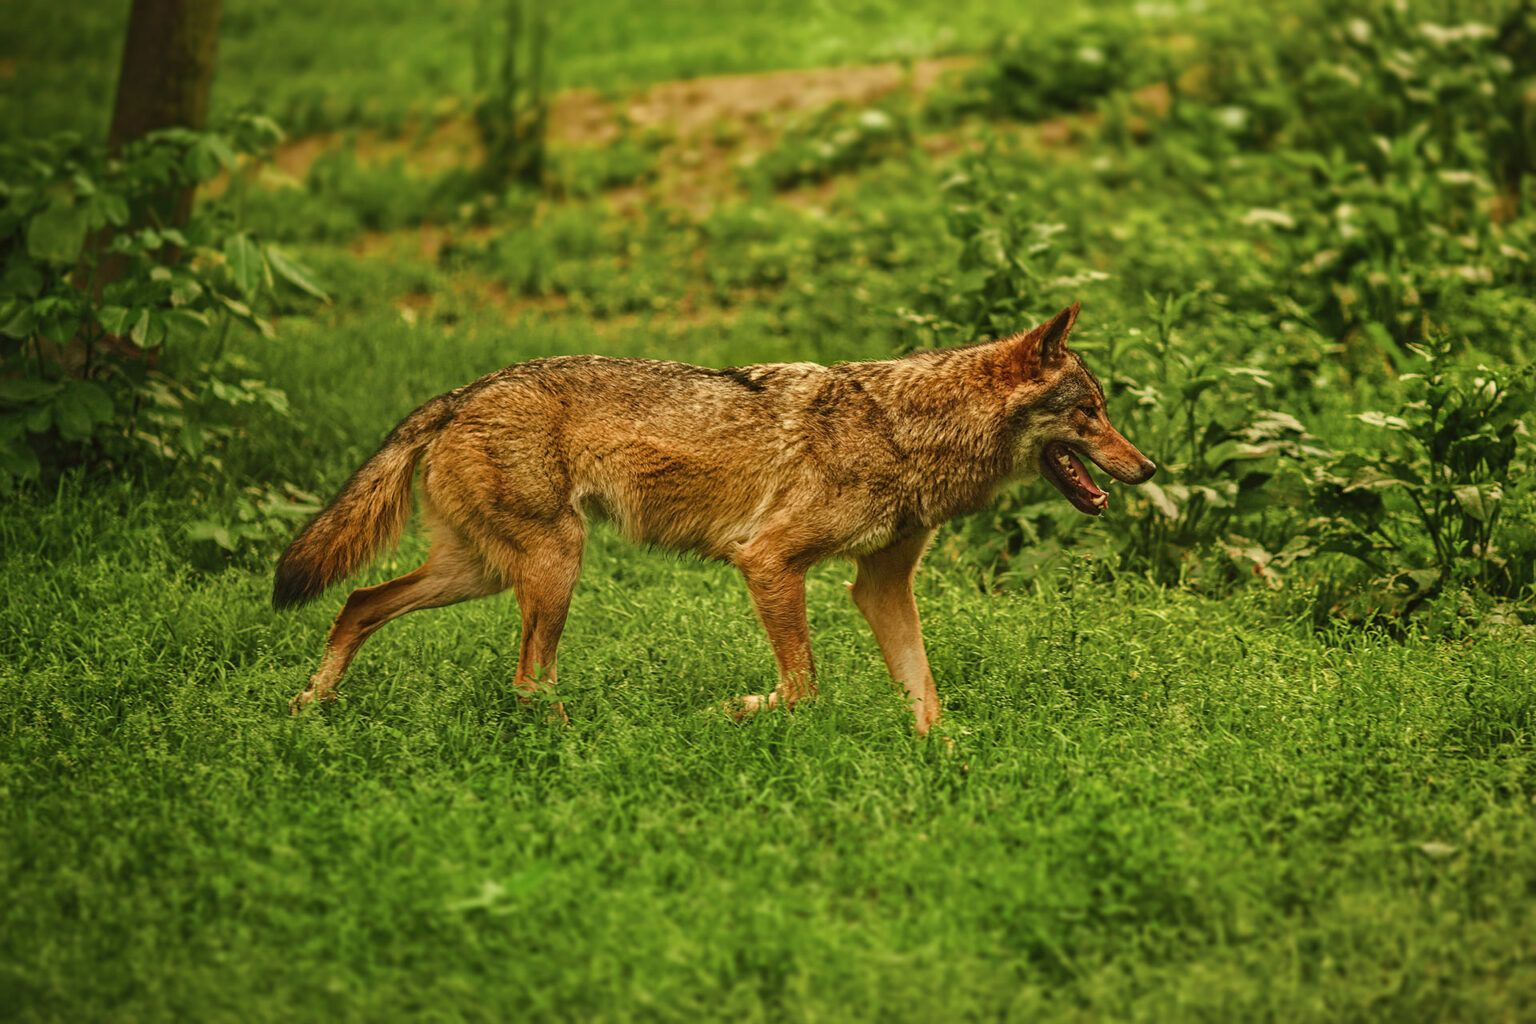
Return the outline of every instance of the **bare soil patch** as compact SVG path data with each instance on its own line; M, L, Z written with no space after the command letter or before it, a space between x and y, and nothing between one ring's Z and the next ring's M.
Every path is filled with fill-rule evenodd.
M914 62L909 66L895 63L707 77L655 84L622 101L612 102L591 88L561 91L550 105L549 140L556 145L608 145L627 130L658 131L673 140L669 148L684 147L706 135L740 140L752 135L765 140L787 114L815 109L839 101L864 105L905 87L920 95L933 87L945 73L974 64L974 57L949 57ZM287 141L277 148L272 169L283 178L301 181L319 155L348 144L362 163L402 158L410 169L428 175L475 163L482 155L471 119L463 113L446 115L428 130L408 130L400 136L383 136L376 132L334 132Z

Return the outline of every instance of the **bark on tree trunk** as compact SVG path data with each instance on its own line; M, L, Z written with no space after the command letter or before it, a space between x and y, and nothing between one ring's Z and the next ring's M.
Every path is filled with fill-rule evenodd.
M222 0L133 0L132 4L108 143L114 153L123 145L157 129L179 126L202 130L206 123L217 43ZM165 224L183 224L190 214L193 194L190 189L165 197L158 211Z
M132 0L108 142L111 153L156 129L179 127L202 129L206 124L217 43L222 0ZM115 231L109 224L89 236L74 280L99 302L104 288L121 277L127 267L125 256L107 251ZM178 189L156 197L151 206L152 218L165 226L185 224L190 217L195 189ZM147 359L152 367L157 354L104 335L98 342L132 358ZM162 255L173 261L180 256L169 243ZM89 338L80 343L86 347L85 372L89 372Z

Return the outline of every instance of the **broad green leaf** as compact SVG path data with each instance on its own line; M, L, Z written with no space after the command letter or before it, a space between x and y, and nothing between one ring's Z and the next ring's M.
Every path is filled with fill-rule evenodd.
M193 541L211 541L227 551L235 551L236 541L225 526L211 520L199 520L188 524L186 528L186 536Z
M1290 414L1275 410L1263 410L1253 419L1252 428L1255 432L1259 432L1266 436L1271 436L1281 431L1287 431L1301 434L1305 434L1305 428L1299 420Z
M133 322L134 312L126 307L114 305L101 306L97 313L97 319L103 330L112 335L120 336L128 334Z
M236 156L224 136L212 133L201 135L187 150L183 165L187 174L196 181L201 182L213 178L221 168L232 168L236 161Z
M1177 518L1179 514L1178 507L1168 494L1157 484L1149 482L1142 485L1141 489L1155 508L1165 516L1169 518Z
M1246 226L1261 225L1290 229L1295 227L1295 219L1288 213L1280 209L1260 208L1256 207L1249 210L1242 218L1241 223Z
M220 167L219 160L207 144L207 139L203 138L188 148L183 159L183 169L188 178L195 182L206 182L218 174Z
M254 295L261 279L265 265L261 250L244 232L229 236L226 240L223 249L226 261L236 285L243 295L248 298Z
M173 306L186 306L202 295L205 286L193 275L185 272L174 274L170 291L170 296Z
M0 401L16 404L29 404L56 394L62 386L55 382L23 378L0 380Z
M147 308L139 310L139 314L134 320L129 332L131 338L135 344L142 348L148 347L151 325L151 311Z
M60 393L54 403L54 422L60 436L67 441L83 442L90 438L94 429L89 407L72 396L68 389Z
M277 246L267 245L266 250L267 259L272 269L280 277L306 293L322 301L329 301L326 293L313 278L307 268L292 259Z
M81 251L88 224L88 215L85 207L59 197L29 223L27 234L27 251L32 258L39 261L58 264L71 264L77 260Z
M237 299L215 292L212 296L238 317L249 322L255 319L255 315L249 306Z
M81 406L92 423L102 423L109 422L114 418L115 410L111 396L101 384L90 380L82 380L69 383L59 397L59 401L67 401Z
M183 451L194 459L202 453L205 440L205 433L201 428L187 422L180 432L178 440Z
M12 338L23 339L30 337L36 328L36 320L30 304L24 301L17 301L10 305L6 314L0 316L0 333Z
M1378 411L1370 411L1364 413L1356 414L1354 418L1373 426L1397 430L1403 430L1408 429L1409 424L1402 418L1385 414Z
M170 340L183 343L195 340L208 330L210 325L206 315L196 310L182 308L167 310L163 315L167 336Z
M0 295L22 296L29 298L36 297L43 288L44 282L42 275L24 253L16 251L12 255L4 274L0 279Z
M63 308L39 323L39 330L43 337L57 345L66 345L77 337L81 323L80 318L73 310Z
M167 332L164 317L158 310L146 308L140 312L140 316L134 321L130 336L135 343L142 348L157 348L165 342Z
M1453 492L1464 513L1480 521L1486 521L1496 508L1498 503L1502 498L1502 490L1496 483L1483 486L1471 485L1456 488Z
M0 443L0 472L19 479L36 479L40 474L40 465L36 454L27 442L21 438L5 443Z
M1368 466L1360 469L1352 476L1348 484L1344 489L1345 493L1367 490L1382 490L1402 486L1412 488L1412 484L1393 474L1386 472L1375 466Z
M87 207L89 211L89 219L92 226L99 227L108 224L118 227L125 225L129 218L129 207L125 197L115 192L98 191L90 197Z
M323 504L318 502L308 503L300 503L281 498L274 498L264 504L263 510L271 514L299 518L307 518L317 514L323 509Z
M1185 382L1180 388L1181 394L1186 401L1194 402L1204 392L1218 383L1221 378L1215 375L1202 375Z
M1250 377L1259 386L1272 389L1274 386L1267 371L1252 367L1228 367L1225 372L1230 375Z

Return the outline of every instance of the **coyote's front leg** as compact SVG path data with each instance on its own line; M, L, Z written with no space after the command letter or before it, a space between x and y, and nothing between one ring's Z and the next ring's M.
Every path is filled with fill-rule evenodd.
M912 583L919 561L934 533L927 532L897 541L881 550L858 558L858 576L851 588L852 598L871 627L893 679L904 686L915 717L917 734L925 736L940 714L940 706L924 647Z

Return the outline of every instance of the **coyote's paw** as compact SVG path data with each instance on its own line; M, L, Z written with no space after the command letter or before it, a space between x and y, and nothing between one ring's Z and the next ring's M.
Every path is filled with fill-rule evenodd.
M333 690L325 691L319 690L313 684L293 697L290 702L289 709L290 716L296 716L309 705L317 700L331 701L335 699L335 694Z
M777 694L764 695L750 694L724 701L722 706L724 711L734 720L738 722L761 710L775 708L778 704Z
M547 683L536 684L519 681L516 685L517 691L517 699L522 706L531 709L543 704L549 711L545 719L546 723L570 725L570 721L562 702L550 699L553 692L553 684Z

